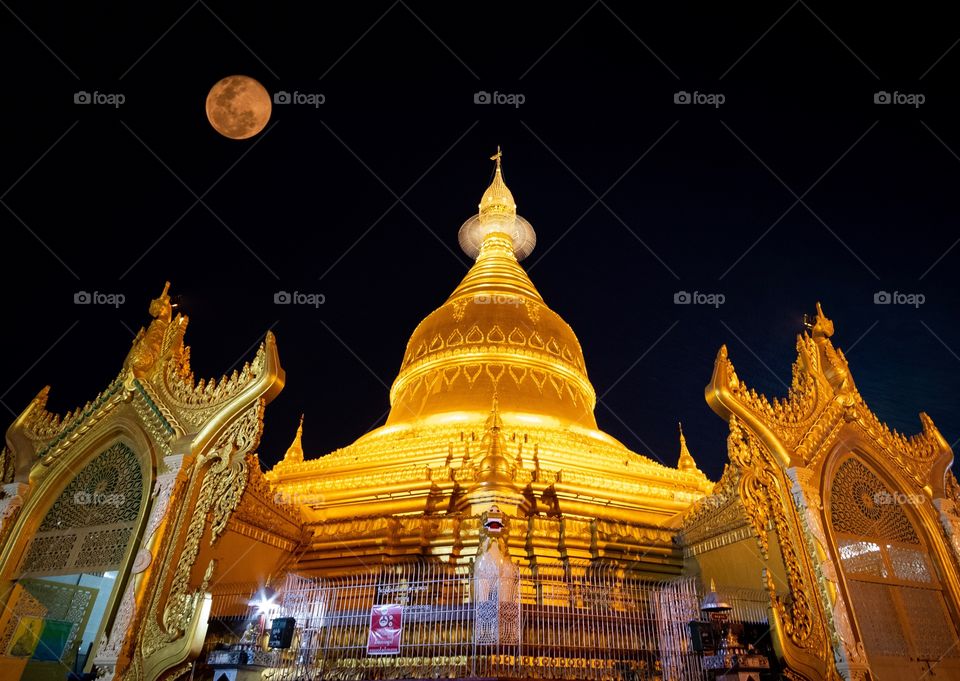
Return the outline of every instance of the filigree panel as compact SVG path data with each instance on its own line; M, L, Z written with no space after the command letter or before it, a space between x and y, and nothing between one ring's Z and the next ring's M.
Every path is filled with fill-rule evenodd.
M841 540L838 546L841 563L846 573L881 578L889 578L889 572L882 556L880 546L874 542L865 540Z
M751 431L745 428L736 416L731 416L728 440L728 452L732 465L742 470L739 486L740 501L748 518L752 524L761 549L766 557L769 550L767 535L768 523L773 525L786 574L789 596L784 598L778 590L770 571L765 569L768 590L772 605L782 623L784 632L793 644L822 659L823 621L817 607L808 581L812 575L797 548L802 540L792 515L788 515L787 504L791 498L770 454ZM794 510L791 502L790 513Z
M70 481L54 502L44 517L27 550L21 570L25 574L48 574L82 571L90 572L117 569L123 558L141 507L143 476L141 465L132 449L122 443L116 443L97 456Z
M895 545L887 545L887 550L895 577L900 580L930 584L932 580L924 552L907 547Z
M135 521L139 512L142 493L142 469L134 452L123 443L116 443L98 456L80 471L61 493L46 515L40 527L40 531L87 527L98 525Z
M893 587L882 584L852 580L849 582L851 595L864 643L869 655L874 656L904 657L908 656L909 648L894 605Z
M939 660L945 657L956 657L960 656L957 644L957 638L954 627L950 622L950 618L941 592L928 589L902 588L900 593L903 604L910 633L914 642L916 656L921 659L930 660Z
M831 521L835 531L859 537L872 537L907 544L921 544L919 539L899 500L899 495L892 494L879 478L857 459L849 458L837 470L832 487Z
M72 652L77 636L81 634L81 627L85 622L97 593L96 589L75 585L31 579L23 579L19 584L22 588L16 601L12 606L14 616L9 619L7 627L0 635L0 650L5 650L22 616L32 616L69 622L73 624L64 647L65 660Z
M73 535L55 536L35 537L32 543L22 566L22 572L29 573L48 571L57 571L65 568L70 558L77 537Z
M47 607L19 585L15 588L16 600L7 605L11 612L11 616L6 627L0 633L0 651L7 651L18 622L24 617L34 617L43 618L48 611Z
M79 569L90 570L105 565L119 565L123 558L132 532L132 527L120 528L90 532L85 536L73 565Z

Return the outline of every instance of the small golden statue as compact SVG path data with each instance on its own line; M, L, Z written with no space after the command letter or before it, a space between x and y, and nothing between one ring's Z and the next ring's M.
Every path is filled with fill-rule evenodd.
M258 633L258 627L256 621L251 620L246 628L239 641L239 645L245 647L254 647L257 645Z
M124 365L130 369L135 377L140 378L155 364L161 353L166 332L172 318L172 305L168 293L170 285L168 280L160 296L152 300L149 309L150 314L154 319L146 329L141 328L133 342L133 346L128 355Z

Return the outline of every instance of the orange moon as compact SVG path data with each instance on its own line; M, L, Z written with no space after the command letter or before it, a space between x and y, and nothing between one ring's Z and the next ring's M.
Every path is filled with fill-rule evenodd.
M223 78L212 86L206 98L206 112L208 120L214 129L225 137L238 140L250 138L262 131L268 122L272 111L272 105L269 93L257 80L243 75L234 75Z

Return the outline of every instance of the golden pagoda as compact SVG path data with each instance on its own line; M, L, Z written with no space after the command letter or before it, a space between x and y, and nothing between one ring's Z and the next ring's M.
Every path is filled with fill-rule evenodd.
M0 679L63 679L68 670L88 672L101 681L423 679L429 678L610 680L744 678L865 681L960 677L960 485L951 470L953 449L927 414L920 413L921 432L909 437L890 429L868 408L820 304L798 339L789 393L771 400L748 387L721 346L705 394L707 404L729 424L728 465L715 485L699 469L680 426L676 469L653 462L600 430L594 417L596 397L576 335L544 300L520 264L537 245L533 226L518 213L497 152L492 182L457 237L474 264L448 298L413 330L390 394L391 411L384 425L323 457L304 450L304 417L281 461L264 474L257 453L266 408L285 384L276 339L269 331L254 357L229 376L198 380L191 369L186 316L176 310L165 286L112 381L85 406L63 415L46 410L50 387L42 388L7 429L0 467Z
M713 487L686 452L682 469L669 468L632 451L598 428L594 415L596 393L588 377L582 349L572 329L545 301L518 261L530 253L536 241L531 224L518 215L515 199L505 182L499 149L493 179L481 198L478 214L466 221L459 233L460 245L476 261L443 304L427 316L412 333L390 395L391 408L386 424L343 448L316 458L285 457L266 477L285 498L310 499L303 516L314 537L310 546L298 557L297 572L328 576L378 562L402 562L426 557L454 564L470 559L477 552L481 515L494 504L510 519L509 552L521 564L574 559L613 561L652 574L678 574L683 560L669 528L690 505Z

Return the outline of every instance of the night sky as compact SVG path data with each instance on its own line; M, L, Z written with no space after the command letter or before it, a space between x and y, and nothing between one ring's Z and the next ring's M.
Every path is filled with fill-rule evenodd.
M407 339L419 321L445 300L469 266L455 239L492 176L491 154L502 144L505 177L539 241L525 265L546 301L576 330L597 392L599 426L636 451L675 465L679 419L699 466L716 480L726 459L726 424L707 407L702 393L723 342L742 380L770 396L785 394L803 316L821 300L863 395L882 420L909 434L919 430L918 411L928 411L950 443L960 439L960 307L956 282L960 169L957 89L960 48L949 5L877 6L871 3L774 2L730 12L730 4L640 3L425 3L400 0L388 3L316 3L313 9L219 2L136 4L0 3L5 129L0 178L6 359L0 367L0 412L10 422L44 384L53 385L49 408L62 413L92 399L117 373L149 305L168 278L191 320L187 338L197 376L219 376L249 359L268 328L276 333L288 385L267 410L260 457L270 464L283 455L303 411L308 458L348 444L383 421ZM212 84L230 74L252 75L270 91L324 95L323 105L275 105L267 131L245 142L223 138L206 121L203 102ZM320 308L274 305L279 290L324 294ZM74 305L77 291L123 294L122 306ZM723 294L721 306L673 304L677 291ZM121 106L74 104L78 91L124 95ZM475 104L477 92L496 93L519 104ZM879 290L924 303L876 305ZM875 104L882 91L904 103ZM704 103L676 104L681 91Z

